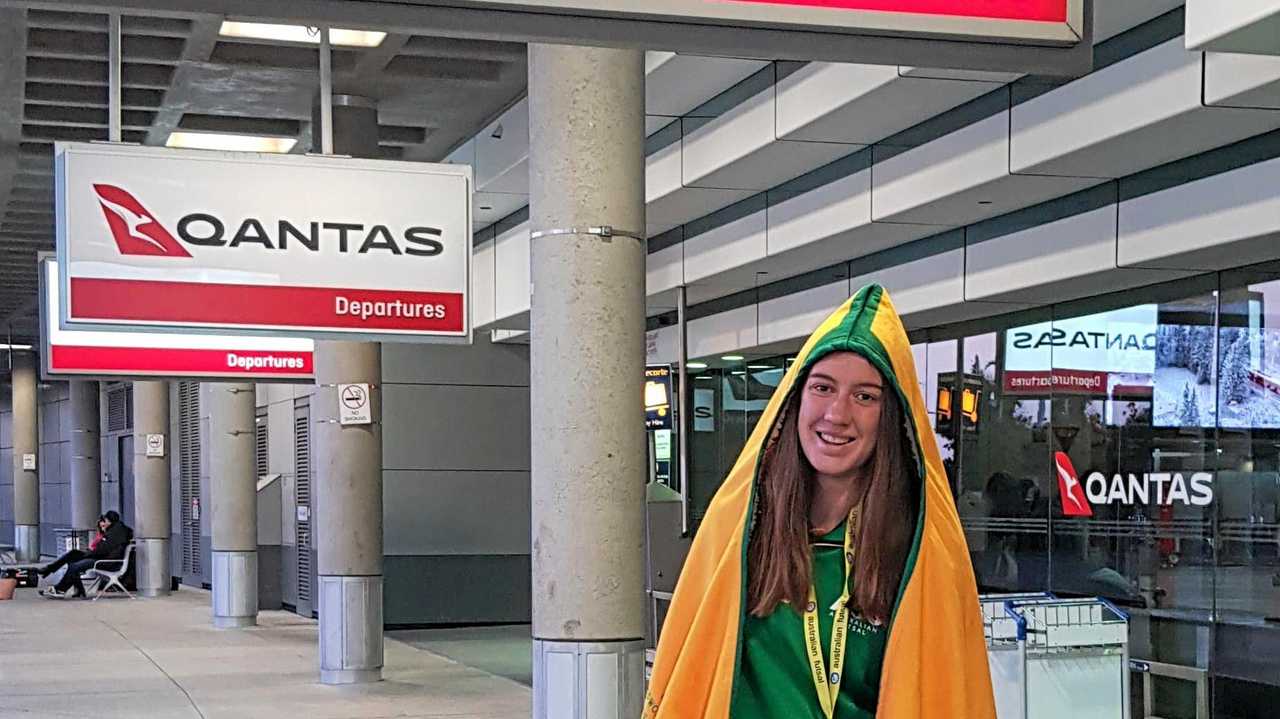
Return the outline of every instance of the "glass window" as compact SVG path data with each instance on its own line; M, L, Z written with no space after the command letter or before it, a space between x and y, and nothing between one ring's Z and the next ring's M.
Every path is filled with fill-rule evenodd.
M1212 474L1216 464L1214 427L1217 401L1214 344L1217 303L1215 278L1207 277L1132 293L1056 307L1051 327L1035 341L1051 353L1053 391L1050 430L1053 453L1045 472L1052 540L1046 585L1057 593L1102 596L1131 605L1179 610L1203 617L1213 607Z
M1220 301L1220 327L1217 335L1220 468L1214 485L1219 547L1216 577L1218 614L1225 618L1280 616L1280 408L1280 266L1269 265L1223 274ZM1279 672L1280 659L1271 664Z

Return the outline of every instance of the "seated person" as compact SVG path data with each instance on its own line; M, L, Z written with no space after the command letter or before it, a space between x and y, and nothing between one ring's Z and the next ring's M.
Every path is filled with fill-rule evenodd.
M62 579L53 589L42 591L41 595L52 598L63 598L76 596L85 597L86 593L81 578L82 574L92 568L96 562L104 560L122 560L133 537L133 530L123 523L118 513L110 510L104 516L107 522L103 540L83 558L70 562Z
M88 546L87 551L76 549L71 550L63 554L53 562L36 570L40 577L46 577L55 572L60 568L74 561L86 558L90 552L94 551L104 538L108 523L106 518L104 514L97 519L97 531Z

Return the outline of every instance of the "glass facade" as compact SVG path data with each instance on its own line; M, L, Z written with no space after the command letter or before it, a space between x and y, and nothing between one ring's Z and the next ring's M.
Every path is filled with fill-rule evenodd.
M1180 677L1135 677L1135 716L1146 700L1150 711L1165 717L1197 716L1196 677L1202 677L1201 698L1215 717L1271 716L1280 698L1280 263L1226 272L912 334L916 365L983 592L1038 591L1106 597L1132 610L1131 651L1135 657L1192 670ZM690 373L695 417L690 448L691 512L695 528L716 488L741 450L789 359L784 356L750 360Z

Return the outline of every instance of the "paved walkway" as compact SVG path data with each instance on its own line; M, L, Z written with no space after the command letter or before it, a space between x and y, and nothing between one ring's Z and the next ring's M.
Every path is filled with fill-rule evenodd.
M185 588L171 596L155 600L103 599L97 602L44 600L31 589L20 589L14 601L0 602L0 717L193 718L371 719L389 717L468 719L527 719L531 712L531 692L527 687L390 638L386 640L384 682L356 687L328 687L317 684L317 623L286 612L263 612L259 628L217 631L209 625L210 594Z

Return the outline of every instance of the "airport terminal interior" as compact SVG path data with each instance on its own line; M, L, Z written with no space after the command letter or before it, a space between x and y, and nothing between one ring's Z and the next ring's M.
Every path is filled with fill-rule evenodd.
M863 286L882 285L899 311L983 605L1000 718L1264 719L1280 706L1280 1L1064 0L1078 47L1055 56L1021 35L1007 56L969 41L885 30L864 51L816 41L811 55L775 36L671 30L669 48L632 2L600 3L606 22L637 22L635 40L593 37L590 20L559 21L542 0L458 3L398 0L0 0L0 601L0 717L412 717L582 719L701 716L642 702L677 580L717 493L815 327ZM1000 633L1005 610L1044 599L1097 606L1120 638L1052 649ZM132 533L119 563L90 568L80 600L67 569L36 573L66 551L86 552L105 514ZM306 292L336 303L323 322L302 310ZM1000 672L999 652L1029 663L1016 686ZM832 2L737 2L749 13ZM1094 715L1072 703L1111 692Z

